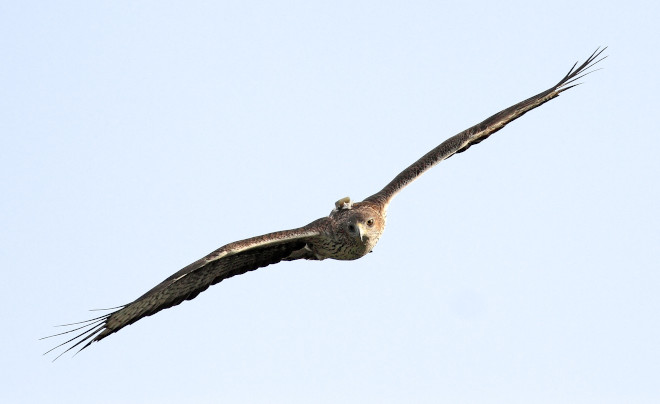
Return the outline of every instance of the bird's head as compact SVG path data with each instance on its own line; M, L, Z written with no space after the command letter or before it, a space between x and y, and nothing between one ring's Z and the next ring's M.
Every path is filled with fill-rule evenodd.
M368 253L374 248L380 237L385 227L385 217L375 205L366 202L354 203L348 208L340 208L333 210L330 216L333 219L335 236L342 241L343 245L347 246L347 256L338 259L357 259Z

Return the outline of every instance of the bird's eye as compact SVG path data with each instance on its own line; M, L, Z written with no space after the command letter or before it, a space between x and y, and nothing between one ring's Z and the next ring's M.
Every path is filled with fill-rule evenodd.
M372 227L374 223L374 219L369 219L367 222L367 226L371 227L371 225Z
M354 224L349 224L348 227L349 232L354 233L356 232L356 228Z

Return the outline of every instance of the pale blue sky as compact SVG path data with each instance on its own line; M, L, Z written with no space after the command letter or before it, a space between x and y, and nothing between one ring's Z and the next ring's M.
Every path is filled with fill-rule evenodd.
M22 2L0 5L0 181L0 251L3 334L1 403L104 403L403 403L655 403L660 401L660 173L658 124L660 9L653 1L347 2L206 2ZM73 358L40 355L58 341L36 340L55 331L53 325L90 318L89 310L130 302L175 271L227 242L277 230L301 226L329 212L341 196L359 200L377 191L398 172L446 138L500 110L549 87L600 45L609 45L602 70L586 77L583 84L518 120L483 143L435 167L398 196L390 206L387 230L373 254L354 262L295 262L276 265L217 284L194 300L134 324Z

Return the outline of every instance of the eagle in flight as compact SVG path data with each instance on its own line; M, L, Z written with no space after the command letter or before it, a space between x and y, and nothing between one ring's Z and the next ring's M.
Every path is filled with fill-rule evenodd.
M444 160L484 140L527 112L553 99L566 90L579 84L575 81L592 72L591 68L607 56L599 57L606 48L599 48L582 64L575 63L566 75L557 84L542 92L501 111L481 122L444 141L401 172L381 190L360 202L353 203L348 197L338 200L330 214L299 228L275 232L227 244L178 271L132 302L115 308L108 314L85 321L66 325L74 328L47 338L79 331L75 336L51 349L47 353L68 344L72 344L55 359L72 349L81 346L80 351L131 324L141 319L194 298L209 287L231 277L284 261L303 259L310 260L334 259L341 260L355 260L372 251L384 231L388 206L393 197L405 187L429 169Z

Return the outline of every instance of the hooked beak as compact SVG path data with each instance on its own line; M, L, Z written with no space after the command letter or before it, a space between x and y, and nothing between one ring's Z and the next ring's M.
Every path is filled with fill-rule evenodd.
M367 232L362 223L358 223L356 224L357 228L359 237L361 241L364 241Z

